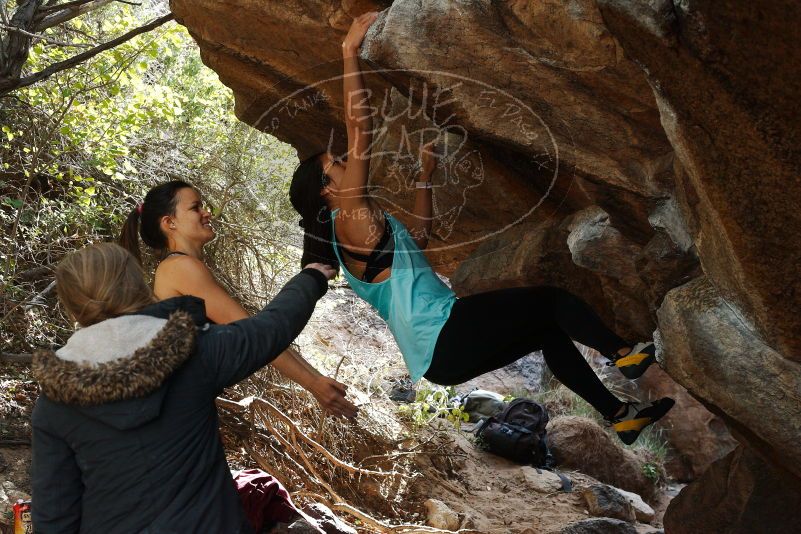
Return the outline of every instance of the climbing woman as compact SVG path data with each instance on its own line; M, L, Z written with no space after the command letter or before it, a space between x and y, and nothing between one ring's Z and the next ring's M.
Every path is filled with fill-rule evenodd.
M226 325L208 325L201 299L183 296L157 302L134 256L114 243L101 243L71 253L60 262L55 273L57 294L63 310L81 326L60 349L36 351L32 368L42 390L32 414L33 440L31 476L33 528L38 533L186 532L199 533L253 533L234 484L221 441L215 399L226 388L246 378L278 356L304 328L335 270L315 263L294 276L264 309L252 317Z
M175 180L154 187L146 195L143 201L129 214L120 237L120 244L141 261L138 237L163 257L156 270L154 280L154 294L160 300L189 294L204 300L207 317L216 324L226 324L246 318L250 314L217 283L204 261L203 247L215 237L210 214L205 208L201 197L197 190L184 181ZM290 346L271 363L281 374L294 381L312 393L324 409L337 416L354 417L357 410L346 398L346 386L336 380L323 376Z
M313 261L343 267L344 275L356 293L375 307L392 331L414 382L423 377L440 385L454 385L502 367L538 349L556 378L596 408L613 426L621 440L630 445L645 427L660 419L675 404L667 397L648 404L623 402L609 392L574 345L573 340L593 348L611 360L630 379L638 378L654 360L653 343L629 344L607 328L583 300L561 289L553 287L527 287L504 289L458 298L436 275L420 250L426 248L431 225L432 203L431 177L436 161L430 143L422 151L422 172L417 182L413 222L408 228L383 210L367 190L372 124L358 58L359 46L377 15L370 12L355 19L342 45L344 68L345 123L349 157L346 162L324 151L303 161L294 173L290 189L290 200L302 218L301 225L305 230L302 264Z

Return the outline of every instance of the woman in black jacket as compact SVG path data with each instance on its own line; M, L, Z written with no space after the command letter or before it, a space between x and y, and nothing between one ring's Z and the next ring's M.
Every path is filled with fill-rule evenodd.
M258 315L225 325L209 325L202 300L187 295L156 302L135 258L118 245L106 243L87 247L65 257L56 271L57 289L62 306L82 326L59 351L37 351L32 368L43 390L33 412L32 510L36 534L80 532L122 532L175 533L181 532L252 533L233 483L219 435L219 425L214 399L226 388L260 369L282 352L303 329L334 272L330 267L312 263L295 276Z

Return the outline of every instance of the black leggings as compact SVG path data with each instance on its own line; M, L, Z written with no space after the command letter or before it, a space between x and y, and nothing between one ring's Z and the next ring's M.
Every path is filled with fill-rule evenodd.
M545 361L557 379L588 402L604 416L614 415L623 403L608 391L574 344L572 339L595 349L605 356L610 356L629 344L607 328L584 301L568 292L559 288L543 286L503 289L474 295L457 300L437 340L431 365L425 375L428 380L441 385L455 385L505 366L536 350L542 350Z

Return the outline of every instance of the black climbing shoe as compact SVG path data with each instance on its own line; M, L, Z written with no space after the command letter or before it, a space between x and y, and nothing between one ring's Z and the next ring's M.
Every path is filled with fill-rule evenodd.
M627 408L625 413L621 416L608 419L618 436L625 444L630 445L636 441L643 429L659 420L674 406L675 402L673 399L666 397L649 404L645 403L627 403Z
M627 379L633 380L639 378L655 360L655 345L651 342L639 343L626 355L622 356L616 355L615 359L607 365L615 365Z

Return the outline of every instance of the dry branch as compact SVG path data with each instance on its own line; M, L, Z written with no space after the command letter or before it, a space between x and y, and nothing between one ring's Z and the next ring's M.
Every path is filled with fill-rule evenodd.
M59 46L79 48L88 48L92 46L85 43L68 43L56 40L41 34L32 33L16 27L5 24L0 24L0 28L10 32L18 33L25 36Z
M52 14L47 14L40 21L38 19L34 29L39 32L70 20L84 14L102 7L110 3L115 0L95 0L87 2L73 2L59 6L54 6L63 8Z
M30 364L32 361L32 354L26 354L4 353L0 353L0 362Z
M31 85L47 78L56 73L73 67L93 57L102 52L113 48L139 35L150 31L174 18L173 14L171 13L153 20L149 23L128 32L114 39L96 47L76 55L68 59L51 65L39 72L23 78L11 79L0 79L0 97L3 97L13 90Z
M233 411L240 412L245 411L255 404L268 410L283 422L288 425L293 435L296 435L319 452L333 464L350 472L350 473L357 474L379 476L394 476L400 474L392 471L378 471L360 468L344 461L335 456L323 446L300 430L299 426L287 416L279 409L267 400L257 397L248 397L238 402L218 397L217 400L217 405ZM275 436L284 441L283 437Z
M320 443L303 432L300 426L273 403L261 397L250 396L238 401L217 397L216 405L243 420L248 419L251 423L251 439L245 442L246 451L258 465L272 473L277 473L275 466L251 444L253 438L260 438L268 443L272 441L277 447L269 444L268 448L277 453L305 483L293 494L324 504L333 510L354 518L372 530L392 534L445 534L449 531L421 525L409 524L394 525L376 518L347 502L345 498L320 471L319 460L326 460L333 467L344 469L352 475L382 477L397 475L401 477L407 476L400 472L363 469L339 458ZM307 482L318 487L324 495L310 489ZM289 395L285 388L273 388L273 391ZM257 422L270 434L265 435L258 431ZM312 459L306 447L319 454ZM459 530L463 534L476 532L471 530ZM284 430L283 435L277 427L279 423ZM282 483L287 486L286 477L282 476Z

